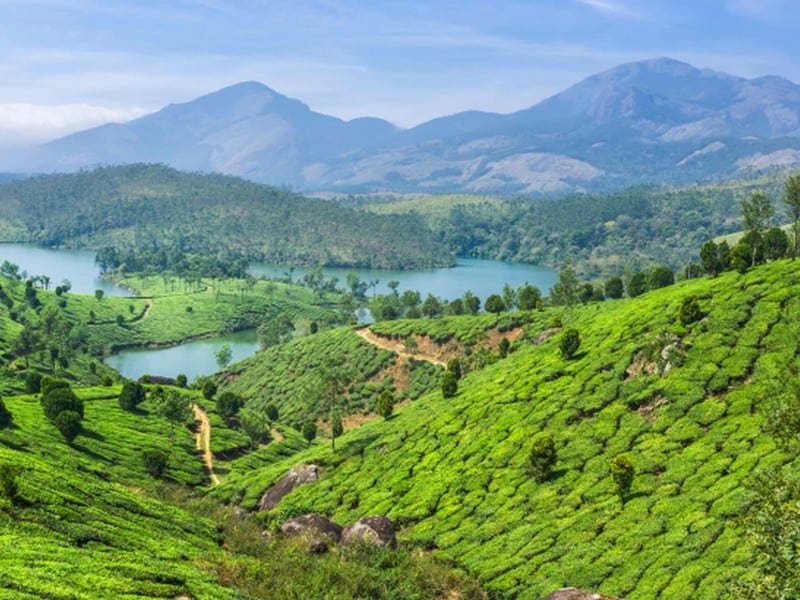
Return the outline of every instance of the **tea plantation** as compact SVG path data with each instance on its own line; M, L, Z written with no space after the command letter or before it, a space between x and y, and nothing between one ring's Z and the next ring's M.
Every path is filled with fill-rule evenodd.
M462 378L455 397L444 400L438 389L399 410L389 419L369 422L339 439L335 453L319 442L283 460L276 451L273 465L234 464L229 479L213 495L252 509L265 486L276 481L298 462L314 462L322 466L323 476L317 484L298 487L271 512L272 522L314 510L346 524L365 514L386 514L402 526L402 540L452 559L473 572L498 596L539 599L559 587L573 586L631 599L720 598L752 565L751 552L739 522L748 498L747 483L756 471L793 460L763 430L765 415L794 392L800 334L800 273L795 262L779 261L744 274L728 273L714 279L690 280L631 299L532 313L524 337L513 342L510 355ZM553 436L557 457L551 474L541 483L529 472L531 439L542 432ZM537 344L532 341L556 320L580 332L581 345L572 360L563 359L557 335ZM611 460L624 452L632 459L636 474L624 502L617 494L610 473ZM681 305L688 296L697 296L701 312L696 321L681 323ZM381 325L381 331L406 335L421 322Z

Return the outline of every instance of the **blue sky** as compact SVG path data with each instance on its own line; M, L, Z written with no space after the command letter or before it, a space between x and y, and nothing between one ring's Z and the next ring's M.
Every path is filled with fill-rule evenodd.
M800 83L800 4L794 0L656 0L402 1L265 1L175 0L167 2L96 0L0 0L0 145L22 144L46 139L110 120L125 120L245 80L258 80L285 94L303 100L315 110L345 118L367 115L380 116L404 127L466 109L509 112L529 106L593 73L633 60L665 56L747 77L776 74Z

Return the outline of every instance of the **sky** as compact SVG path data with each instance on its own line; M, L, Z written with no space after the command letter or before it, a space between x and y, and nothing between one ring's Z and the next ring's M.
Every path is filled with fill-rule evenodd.
M255 80L306 103L314 110L347 119L374 115L405 127L454 112L472 109L506 113L525 108L593 74L626 62L665 56L741 76L779 75L800 83L800 2L793 0L579 0L470 1L298 0L173 0L165 3L142 0L0 0L0 146L7 147L41 142L102 123L126 121L177 102L182 102L241 81Z

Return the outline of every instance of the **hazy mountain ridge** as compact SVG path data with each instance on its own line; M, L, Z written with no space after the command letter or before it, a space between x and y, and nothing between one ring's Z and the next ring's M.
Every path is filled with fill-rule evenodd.
M622 65L586 79L529 108L507 115L470 111L438 118L404 131L381 119L361 118L348 121L314 112L306 105L253 81L238 84L182 104L175 104L125 124L109 124L62 138L38 148L20 161L30 170L70 170L92 165L159 161L184 169L222 172L308 191L469 191L513 194L605 190L643 182L680 183L723 178L749 171L800 164L800 86L780 77L741 78L668 59L656 59Z

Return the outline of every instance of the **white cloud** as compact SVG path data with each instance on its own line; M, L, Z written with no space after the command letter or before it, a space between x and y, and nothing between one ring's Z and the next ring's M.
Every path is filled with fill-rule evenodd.
M642 14L632 9L621 2L609 0L575 0L579 3L605 13L632 18L639 19L644 18Z
M109 122L124 122L145 114L145 110L138 108L112 108L85 104L39 105L27 103L12 103L8 104L0 104L0 141L8 141L30 143L40 142L83 129Z

